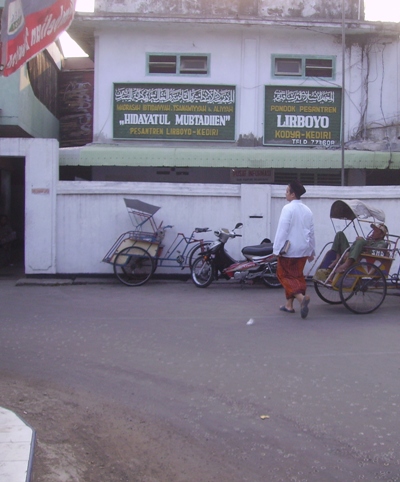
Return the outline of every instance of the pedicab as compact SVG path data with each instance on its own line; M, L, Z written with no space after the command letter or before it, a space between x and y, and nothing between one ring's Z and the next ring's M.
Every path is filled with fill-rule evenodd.
M165 255L161 256L164 249L163 241L167 230L174 227L170 225L163 225L162 220L158 225L153 216L159 211L160 207L149 204L137 199L131 199L123 198L134 229L121 234L107 252L102 261L113 265L114 272L119 281L128 286L140 286L146 283L152 276L158 267L176 268L182 270L186 268L190 269L194 261L206 248L213 241L208 241L202 238L202 234L211 230L207 227L203 228L196 227L189 236L179 231L167 249Z
M121 282L125 283L125 278L129 279L133 278L133 284L138 286L148 281L155 269L154 257L158 255L162 247L161 243L164 237L165 232L162 228L162 221L158 226L154 218L154 214L161 208L136 199L124 199L125 204L134 229L121 234L103 258L103 262L113 265L115 275Z
M386 247L374 248L366 246L357 260L346 270L342 273L338 271L338 267L343 263L350 248L345 251L335 263L336 252L331 249L333 242L329 242L324 246L312 265L308 273L314 272L312 279L315 290L320 299L329 304L342 304L353 313L362 314L371 313L381 306L389 290L393 290L390 294L399 294L394 291L400 288L399 272L400 268L391 272L393 263L399 252L398 244L400 236L387 233L385 237ZM370 231L371 224L380 223L385 223L385 213L380 209L374 207L360 200L354 199L350 200L335 200L331 206L330 216L335 233L339 230L335 227L334 220L342 220L344 225L343 231L348 232L354 230L352 235L366 237L365 232ZM349 235L349 243L353 242Z

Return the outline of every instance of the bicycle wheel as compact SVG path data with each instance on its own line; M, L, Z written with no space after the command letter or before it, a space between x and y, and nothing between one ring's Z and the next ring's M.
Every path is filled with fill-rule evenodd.
M263 282L265 286L272 288L278 288L283 286L277 277L276 273L277 269L277 261L273 261L267 265L261 277L262 281Z
M133 246L123 249L116 257L114 263L114 272L118 279L124 284L130 286L138 286L142 285L148 281L154 272L154 263L152 258L146 250Z
M324 285L320 283L316 282L314 282L314 288L316 292L320 299L329 304L341 304L342 302L340 296L340 294L339 289L333 287L329 285Z
M203 242L196 244L189 252L187 256L187 262L191 270L193 263L199 256L205 252L208 247L212 244L212 241L203 241Z
M382 303L386 297L387 289L387 285L385 276L379 268L373 264L365 262L361 262L353 265L344 273L339 286L340 296L343 303L350 311L359 314L366 314L375 311Z
M213 274L213 262L209 259L204 259L204 257L198 257L193 263L191 271L191 276L193 281L196 286L200 288L204 288L208 286L212 283L214 277Z

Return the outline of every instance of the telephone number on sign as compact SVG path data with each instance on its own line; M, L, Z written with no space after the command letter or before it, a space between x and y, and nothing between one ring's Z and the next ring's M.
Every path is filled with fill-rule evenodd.
M297 145L304 145L302 146L309 145L318 145L326 147L330 147L335 145L338 143L334 140L319 140L313 139L309 140L305 139L292 139L292 144Z

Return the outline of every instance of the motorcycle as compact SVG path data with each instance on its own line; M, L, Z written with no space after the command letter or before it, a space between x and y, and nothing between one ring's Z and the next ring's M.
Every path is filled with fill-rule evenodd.
M229 239L231 239L242 236L235 231L242 227L243 223L237 223L234 229L230 231L224 228L214 232L218 239L206 248L204 253L194 261L191 270L191 276L195 285L200 288L204 288L210 285L214 280L218 280L221 277L228 280L233 278L239 280L241 284L252 281L259 278L266 286L274 288L282 287L276 275L277 265L277 257L272 254L273 250L273 243L268 239L264 239L260 245L250 246L242 248L242 253L246 259L242 261L235 261L225 250L225 245Z

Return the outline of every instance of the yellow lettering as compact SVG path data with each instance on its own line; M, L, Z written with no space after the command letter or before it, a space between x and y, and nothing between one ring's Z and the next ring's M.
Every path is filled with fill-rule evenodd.
M306 131L306 139L332 139L332 134L331 132L321 131Z
M286 105L271 105L270 110L276 112L296 112L296 106Z
M205 137L214 136L218 136L219 129L203 128L199 128L201 129L196 129L196 131L195 131L197 136L207 136Z
M279 130L275 130L275 138L278 139L299 139L301 136L301 132L299 131Z
M153 135L163 136L164 134L164 129L162 128L157 128L149 127L145 128L137 127L131 127L129 131L131 135Z

